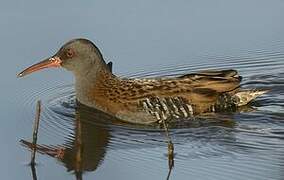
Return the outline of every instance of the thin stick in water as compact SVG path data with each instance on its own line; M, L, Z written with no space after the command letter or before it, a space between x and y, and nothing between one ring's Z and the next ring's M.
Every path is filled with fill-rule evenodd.
M168 150L168 165L169 169L167 177L167 180L169 180L171 172L172 172L172 168L174 167L174 146L171 139L169 132L168 127L166 123L165 119L162 119L163 129L164 127L166 138L167 138Z
M41 109L41 101L39 101L41 100L37 101L36 108L36 112L34 124L33 129L33 142L32 140L33 147L31 155L31 163L30 163L33 167L35 164L35 160L36 150L36 146L38 134L38 130L40 117Z

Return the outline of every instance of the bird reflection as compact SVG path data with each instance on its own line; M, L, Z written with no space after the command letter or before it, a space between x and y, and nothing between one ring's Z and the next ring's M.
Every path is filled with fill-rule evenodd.
M95 171L99 166L105 157L107 144L108 144L110 136L109 128L107 122L109 121L113 121L113 118L104 113L97 110L91 109L83 105L79 104L76 108L75 118L74 133L74 138L70 140L67 140L64 144L55 146L51 145L36 145L37 152L53 157L62 162L67 169L67 171L74 172L76 179L82 179L82 175L84 171ZM30 150L34 148L33 144L25 140L21 140L22 145L27 146ZM103 121L105 123L99 123Z
M58 145L34 145L30 142L21 139L21 144L31 150L35 148L40 153L54 158L60 161L66 168L68 172L73 172L77 180L83 179L83 173L87 171L95 171L100 165L103 162L111 136L110 125L115 124L125 124L119 121L115 118L98 110L77 103L75 110L75 118L72 138L67 138L64 144ZM232 116L223 116L215 114L211 115L203 116L203 121L197 119L190 121L181 121L182 123L175 122L174 124L168 124L170 128L183 128L215 125L233 128L235 125L235 120L228 118ZM168 174L166 179L169 179L174 165L174 141L173 144L169 136L168 141ZM250 107L238 110L241 112L253 111L254 110ZM32 171L33 179L36 179L36 171L35 167L32 167ZM165 135L170 135L166 131Z

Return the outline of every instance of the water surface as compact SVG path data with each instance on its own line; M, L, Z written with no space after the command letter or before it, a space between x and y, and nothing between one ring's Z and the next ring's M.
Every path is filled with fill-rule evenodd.
M284 28L282 21L284 14L284 2L278 0L220 1L145 1L137 2L127 0L119 2L111 1L79 2L68 1L40 3L36 1L22 2L10 1L1 3L0 9L1 39L1 91L2 125L0 130L1 150L1 161L0 165L3 179L33 179L28 164L30 157L29 151L19 143L20 139L31 140L36 100L41 99L43 104L38 143L43 147L37 157L36 171L38 179L132 179L166 179L168 172L167 145L163 130L155 127L133 126L116 122L110 117L84 107L76 107L72 75L62 70L46 70L18 80L15 75L25 67L53 54L65 41L77 37L89 38L97 44L102 51L106 59L114 62L114 73L124 77L174 76L205 69L230 68L237 69L244 78L242 84L243 88L261 88L270 89L269 93L259 98L248 107L241 109L235 113L224 113L199 121L184 122L171 126L170 133L175 149L175 160L170 179L283 179L284 157Z

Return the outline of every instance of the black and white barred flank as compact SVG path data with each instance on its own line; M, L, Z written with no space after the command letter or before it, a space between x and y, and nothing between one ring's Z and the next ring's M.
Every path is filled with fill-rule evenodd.
M140 101L140 105L144 108L142 109L146 111L157 118L157 120L167 119L172 118L187 118L193 116L193 109L191 104L185 99L181 97L168 97L164 98L156 97L149 97L151 98L147 98L144 100Z

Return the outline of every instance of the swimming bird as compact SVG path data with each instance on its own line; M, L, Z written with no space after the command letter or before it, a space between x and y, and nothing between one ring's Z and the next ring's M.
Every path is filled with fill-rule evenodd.
M85 105L102 111L129 123L148 124L170 119L187 119L196 115L215 112L230 111L247 104L257 97L268 91L264 90L242 90L240 87L241 77L236 70L209 70L173 77L164 77L137 79L125 78L121 78L113 74L111 69L112 65L106 63L100 51L94 43L86 39L73 39L62 46L56 54L40 62L29 67L17 75L22 77L33 72L46 68L53 67L62 67L72 72L75 77L75 86L76 98L78 102Z

